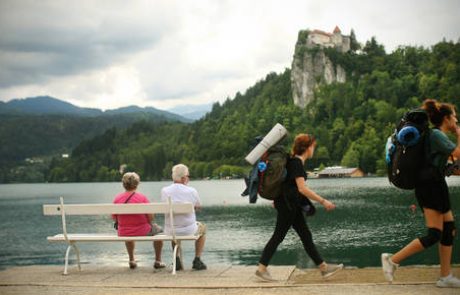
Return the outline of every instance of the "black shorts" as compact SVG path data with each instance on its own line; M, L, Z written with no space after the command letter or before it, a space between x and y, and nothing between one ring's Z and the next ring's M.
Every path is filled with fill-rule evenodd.
M422 208L426 208L435 210L444 214L451 210L451 206L449 196L449 192L447 184L444 178L440 180L426 181L425 183L417 185L415 189L415 195L419 205Z

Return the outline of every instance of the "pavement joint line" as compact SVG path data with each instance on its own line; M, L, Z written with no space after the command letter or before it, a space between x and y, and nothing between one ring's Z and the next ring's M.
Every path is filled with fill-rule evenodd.
M229 266L222 271L215 276L218 277L219 277L226 272L232 268L232 265Z
M297 270L297 267L293 267L287 279L288 282L291 281L291 278L296 270Z
M114 277L116 275L108 275L102 279L101 280L101 281L105 281L109 279Z

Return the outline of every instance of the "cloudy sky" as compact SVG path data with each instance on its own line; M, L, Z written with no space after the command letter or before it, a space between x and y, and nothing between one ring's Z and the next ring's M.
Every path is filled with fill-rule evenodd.
M337 24L346 36L353 27L358 40L363 43L373 36L390 52L400 45L420 45L428 47L444 39L458 42L460 35L460 0L388 0L384 1L358 0L279 0L194 0L186 1L164 0L137 1L113 0L72 1L58 0L52 1L0 0L0 101L48 94L79 106L111 109L134 104L166 109L182 105L198 105L221 101L247 89L270 72L281 72L291 64L298 31L302 29L319 29L331 32Z

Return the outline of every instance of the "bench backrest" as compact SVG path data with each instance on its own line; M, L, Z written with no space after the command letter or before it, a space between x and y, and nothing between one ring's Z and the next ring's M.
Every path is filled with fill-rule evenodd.
M185 214L194 213L194 205L191 203L172 203L170 196L167 203L154 203L142 204L138 203L132 204L115 204L111 203L89 204L64 204L62 196L60 199L60 204L43 204L43 215L60 215L62 219L62 226L65 239L67 240L66 215L94 215L127 214L169 214L170 222L172 229L173 238L175 239L175 235L173 218L175 214Z
M47 204L43 205L43 215L62 215L62 211L64 211L66 215L92 215L115 214L167 214L170 210L169 203L128 204L98 203L100 204L65 204L62 208L61 204ZM193 204L189 203L173 203L171 208L174 214L185 214L194 212Z

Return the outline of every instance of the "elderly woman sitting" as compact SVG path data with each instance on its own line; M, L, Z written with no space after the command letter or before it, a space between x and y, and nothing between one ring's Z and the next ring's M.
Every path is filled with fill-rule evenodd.
M117 222L118 226L118 236L148 236L157 234L161 229L158 225L150 223L154 220L153 214L123 214L119 215L113 215L112 218ZM123 175L122 181L125 192L118 194L112 202L116 204L131 203L149 203L148 197L136 191L140 181L139 175L133 172L128 172ZM163 241L154 241L153 244L156 258L154 265L154 269L164 268L165 264L161 260L161 253L163 245ZM129 258L129 267L132 269L138 267L134 256L135 241L126 241L125 243Z

